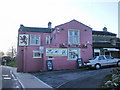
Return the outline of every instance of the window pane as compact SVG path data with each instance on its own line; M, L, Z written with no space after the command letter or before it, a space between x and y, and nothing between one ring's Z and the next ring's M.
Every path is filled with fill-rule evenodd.
M73 41L73 37L71 35L69 38L69 43L73 44L74 42Z
M97 59L100 60L104 60L106 59L102 56L101 56Z
M33 45L40 45L40 36L38 35L31 35L30 40L30 44Z
M31 35L31 39L34 39L34 35Z
M108 59L112 59L112 57L108 55L104 56Z
M33 58L41 58L41 53L38 51L33 51Z
M78 36L74 36L74 43L77 44L78 42Z
M78 31L75 31L74 34L76 36L78 36Z
M40 39L39 35L36 35L36 40L35 44L37 44L38 45L40 41Z
M40 57L40 53L35 53L35 57Z
M69 38L68 36L69 40L69 43L74 44L78 44L79 42L79 32L75 30L69 30L69 36L68 34Z
M31 35L30 42L32 44L34 44L35 37L33 36L35 35Z
M69 35L72 36L73 35L73 31L69 31Z
M46 36L46 44L50 44L50 36Z

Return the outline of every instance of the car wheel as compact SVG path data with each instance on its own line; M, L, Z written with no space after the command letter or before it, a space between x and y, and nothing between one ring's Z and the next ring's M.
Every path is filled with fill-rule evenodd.
M101 67L101 65L100 64L96 64L95 67L95 69L100 69Z
M117 66L120 67L120 60L118 63L117 61Z

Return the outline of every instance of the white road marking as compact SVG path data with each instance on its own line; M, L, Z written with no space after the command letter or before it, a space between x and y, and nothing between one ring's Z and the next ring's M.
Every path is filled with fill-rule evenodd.
M1 75L4 77L8 77L10 75Z
M50 88L54 88L52 87L39 79L35 76L31 75L40 82L49 87Z
M16 86L16 88L19 88L19 86Z
M16 80L15 76L13 75L12 70L10 70L10 74L11 74L14 80Z
M5 80L10 80L12 78L8 77L4 77Z
M24 90L25 90L25 88L21 81L20 81L18 77L16 77L18 81L21 85L23 89Z

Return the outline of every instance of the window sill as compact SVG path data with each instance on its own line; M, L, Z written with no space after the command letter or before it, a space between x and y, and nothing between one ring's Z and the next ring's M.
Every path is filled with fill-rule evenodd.
M41 57L32 57L37 59L38 58L43 58Z
M40 44L39 45L37 44L38 45L34 44L30 44L30 46L39 46Z
M74 60L75 61L77 59L66 59L69 60Z

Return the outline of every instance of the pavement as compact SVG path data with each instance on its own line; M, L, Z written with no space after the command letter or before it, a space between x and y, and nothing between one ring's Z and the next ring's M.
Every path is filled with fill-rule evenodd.
M17 73L17 68L13 67L6 66L2 66L2 67L6 67L10 69L11 71L12 69L12 72L18 80L20 84L21 84L23 88L53 88L36 77L28 73L18 72Z

